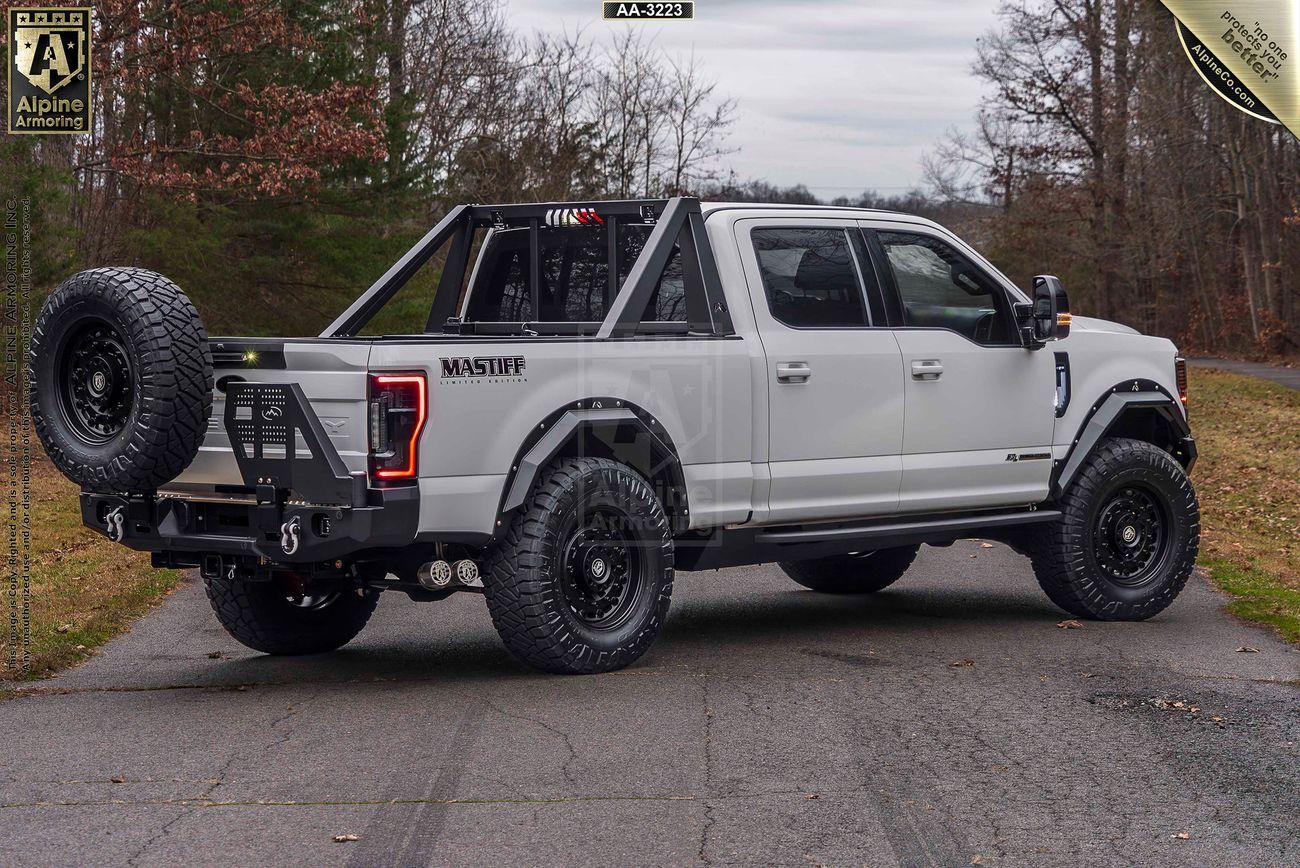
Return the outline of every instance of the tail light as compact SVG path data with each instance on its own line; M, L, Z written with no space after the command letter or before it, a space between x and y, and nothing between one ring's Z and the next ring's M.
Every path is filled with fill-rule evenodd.
M418 475L418 442L428 414L427 382L423 372L374 374L370 375L369 426L370 468L372 479L379 483L414 481Z
M1179 398L1186 414L1188 401L1188 389L1187 366L1185 358L1181 356L1177 356L1175 360L1175 364L1176 384Z

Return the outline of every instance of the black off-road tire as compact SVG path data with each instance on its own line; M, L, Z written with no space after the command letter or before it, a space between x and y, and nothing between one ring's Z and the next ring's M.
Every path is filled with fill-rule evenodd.
M240 579L204 578L208 599L221 624L232 637L251 649L273 655L304 655L332 651L351 641L365 626L377 605L379 592L345 589L327 597L328 603L316 608L294 605L284 587L277 581L247 581Z
M667 616L673 583L674 548L667 515L645 478L618 462L595 458L561 459L544 470L523 508L518 510L498 543L488 553L483 577L491 619L509 651L521 661L543 671L567 674L597 673L624 668L647 651ZM594 580L584 565L609 547L611 564L617 561L617 540L626 540L626 575L637 574L635 587L628 590L614 613L626 609L620 620L611 615L610 626L602 626L595 617L599 602L588 602ZM626 516L611 542L600 537L588 539L589 528L605 513Z
M877 592L896 582L912 564L919 550L919 544L878 550L874 552L779 563L780 568L797 583L814 591L836 594L863 594Z
M211 414L213 381L212 361L206 332L191 301L173 282L154 272L133 268L100 268L73 275L49 295L36 322L31 343L32 377L31 407L35 431L59 471L85 489L102 492L140 492L153 490L178 476L197 455ZM79 382L83 399L93 376L106 383L107 394L96 399L109 411L86 422L85 404L74 395Z
M1059 500L1063 518L1029 535L1027 548L1039 585L1055 604L1076 617L1099 620L1146 620L1166 608L1184 587L1195 563L1199 544L1199 509L1195 492L1185 471L1171 455L1153 444L1128 438L1113 438L1102 441L1080 468L1070 487ZM1134 496L1155 508L1147 511L1160 516L1164 537L1158 554L1151 557L1151 565L1130 579L1116 579L1114 572L1123 562L1114 556L1129 525L1107 521L1108 510ZM1130 524L1146 525L1141 519Z

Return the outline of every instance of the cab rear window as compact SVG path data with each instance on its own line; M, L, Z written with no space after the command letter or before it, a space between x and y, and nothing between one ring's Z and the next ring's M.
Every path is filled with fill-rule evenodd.
M533 310L533 295L530 289L530 242L528 229L496 230L487 238L473 278L465 320L481 322L599 322L604 320L617 289L610 285L608 235L603 227L572 226L539 228L540 268L537 310ZM644 321L686 322L687 316L680 250L676 246L642 317ZM617 286L621 286L654 227L644 224L629 224L617 226Z

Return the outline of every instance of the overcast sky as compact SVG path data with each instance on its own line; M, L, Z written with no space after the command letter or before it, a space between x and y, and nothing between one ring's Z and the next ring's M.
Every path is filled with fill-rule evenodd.
M950 126L969 127L982 88L969 72L977 38L993 25L996 0L696 0L696 21L624 24L600 21L600 0L509 0L511 19L519 29L574 30L582 26L593 39L607 41L613 28L639 27L656 36L659 45L673 54L695 51L724 92L738 100L740 112L729 143L740 150L726 159L743 179L760 178L782 185L804 182L819 196L851 195L869 187L884 193L901 192L920 181L920 155Z

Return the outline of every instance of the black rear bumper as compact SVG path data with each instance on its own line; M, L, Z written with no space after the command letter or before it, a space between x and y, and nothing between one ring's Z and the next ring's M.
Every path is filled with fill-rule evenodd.
M155 562L176 566L196 565L207 555L284 564L317 564L350 557L362 551L402 548L414 542L418 528L420 497L418 485L370 489L365 473L349 471L297 383L236 383L227 387L224 425L244 485L226 491L115 495L83 492L80 499L84 524L133 549L156 553Z
M80 499L84 524L109 537L107 516L116 508L124 509L122 544L136 550L169 554L176 565L196 563L203 553L262 558L275 563L311 563L349 557L366 550L406 547L415 540L418 527L420 497L418 485L399 488L367 490L364 506L315 506L211 500L166 495L130 497L83 492ZM290 555L281 545L281 526L297 517L300 530L298 548Z

